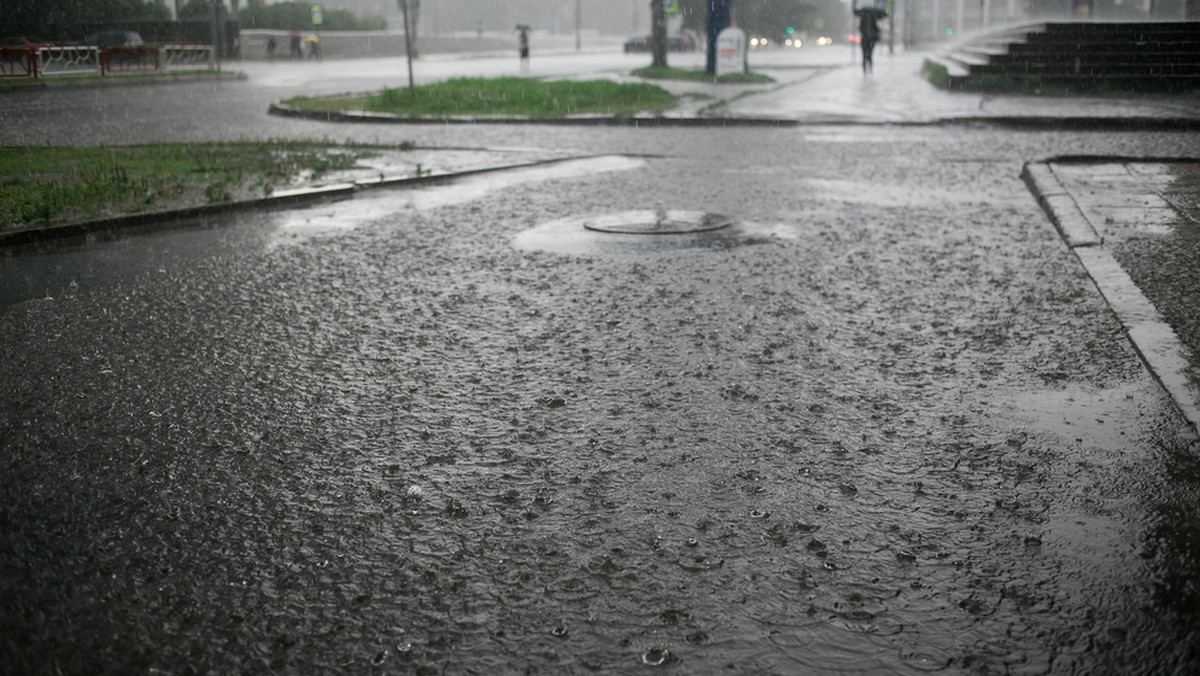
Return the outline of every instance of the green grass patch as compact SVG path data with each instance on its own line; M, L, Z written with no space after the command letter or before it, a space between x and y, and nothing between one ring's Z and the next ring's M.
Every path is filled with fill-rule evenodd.
M926 58L922 67L922 74L930 83L939 88L978 93L1023 95L1066 98L1071 97L1087 97L1144 100L1194 100L1200 98L1200 91L1167 92L1138 90L1146 83L1131 82L1129 86L1122 86L1119 81L1097 79L1075 82L1049 81L1039 77L1027 77L1015 78L996 75L975 75L952 82L948 70L945 65Z
M677 98L656 86L648 84L622 84L604 80L580 81L545 81L511 77L507 78L459 78L415 88L415 94L406 88L386 89L376 94L356 96L350 95L322 98L299 97L283 101L287 106L311 110L357 110L417 117L474 116L513 116L545 118L590 114L626 115L661 112L674 106Z
M949 85L949 74L948 69L945 65L929 59L925 59L922 66L921 73L931 84L941 89L947 89Z
M273 140L207 143L160 144L85 148L53 147L0 147L0 229L16 226L44 225L125 213L135 213L158 208L227 201L236 197L263 197L301 175L317 177L325 173L354 167L358 160L376 153L385 146L340 145L332 142ZM385 147L406 150L411 144Z
M776 82L773 78L759 73L749 72L742 74L729 74L718 77L703 70L693 70L670 67L662 67L651 66L637 69L631 73L636 77L651 79L671 80L723 84L766 84Z

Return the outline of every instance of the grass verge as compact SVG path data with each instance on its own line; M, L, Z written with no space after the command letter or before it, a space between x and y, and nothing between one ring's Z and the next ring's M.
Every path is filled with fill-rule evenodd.
M924 59L922 66L921 73L927 81L940 89L949 89L949 72L946 66L930 59Z
M776 82L773 78L762 74L750 72L742 74L731 74L719 76L712 75L703 70L692 70L669 67L662 67L650 66L637 69L632 72L633 76L650 79L673 80L722 84L764 84Z
M978 93L1028 95L1063 98L1084 96L1088 97L1153 100L1174 99L1191 100L1200 99L1200 91L1167 92L1138 90L1138 85L1143 83L1131 82L1130 86L1122 87L1120 82L1101 79L1071 83L1048 81L1040 77L1029 77L1015 78L996 75L976 75L952 81L946 66L929 59L923 61L922 74L930 83L939 88Z
M318 98L298 97L284 101L287 106L310 110L356 110L416 117L474 116L514 116L544 118L591 114L626 115L661 112L674 106L677 98L653 84L621 84L604 80L580 81L541 81L524 78L457 78L438 83L416 87L413 94L407 88L385 89L379 93Z
M53 147L7 147L0 149L0 229L29 226L42 226L102 217L270 195L277 187L289 184L299 176L318 177L325 173L354 167L359 159L375 154L384 146L341 145L334 142L272 140L210 143L159 144L85 148ZM408 144L388 149L409 149Z

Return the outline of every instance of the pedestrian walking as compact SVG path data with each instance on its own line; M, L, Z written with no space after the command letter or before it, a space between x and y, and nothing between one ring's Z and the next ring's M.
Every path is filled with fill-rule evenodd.
M863 73L873 72L873 51L880 38L879 20L887 16L887 12L875 7L868 7L860 8L854 7L853 12L859 19L860 42L863 59Z
M268 37L266 49L267 49L268 60L273 61L275 57L275 53L277 46L277 38L273 35Z
M310 34L305 39L306 45L306 49L309 55L308 58L311 59L321 60L320 37L314 34Z
M289 55L291 59L303 59L302 44L302 37L300 32L296 31L292 31L289 36L290 40L290 48Z
M523 72L529 72L529 67L530 55L529 32L530 26L522 24L517 27L519 32L518 39L518 44L520 64L520 70Z

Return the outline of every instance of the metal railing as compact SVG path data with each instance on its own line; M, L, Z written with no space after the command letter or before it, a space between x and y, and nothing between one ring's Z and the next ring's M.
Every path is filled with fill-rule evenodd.
M216 68L212 47L208 45L167 44L156 46L118 46L102 48L83 46L42 47L36 49L14 48L0 48L0 78L47 78L68 76L126 74L161 72L186 69Z
M166 44L159 47L162 58L162 69L169 71L173 69L196 69L201 67L214 68L213 49L212 45L182 44Z
M158 72L160 64L159 48L150 46L116 46L99 49L101 75L116 73L124 74Z
M76 47L44 47L37 50L37 59L40 63L39 72L35 77L69 76L74 75L86 75L96 73L98 68L99 61L94 47L80 46Z
M0 77L9 78L38 77L38 59L36 54L31 50L20 48L0 48Z

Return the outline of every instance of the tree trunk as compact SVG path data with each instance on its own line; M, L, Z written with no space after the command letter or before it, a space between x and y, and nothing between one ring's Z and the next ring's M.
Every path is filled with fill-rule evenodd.
M664 0L651 0L652 22L652 67L667 67L667 52L666 19L664 7Z

